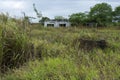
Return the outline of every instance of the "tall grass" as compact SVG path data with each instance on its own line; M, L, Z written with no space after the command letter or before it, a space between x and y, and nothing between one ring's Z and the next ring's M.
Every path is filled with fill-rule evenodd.
M15 74L10 75L12 76L7 75L9 76L6 76L5 80L71 80L75 79L73 80L79 79L79 76L77 74L77 68L72 61L68 61L67 59L57 58L52 59L52 58L47 59L49 60L39 61L38 60L31 62L29 62L28 66L25 66L25 67L15 71Z
M8 69L18 67L22 64L27 61L30 56L31 53L30 48L31 45L27 36L25 32L23 32L22 28L18 27L15 22L13 22L9 16L3 14L3 15L0 16L1 20L0 31L0 68L1 72L5 72Z
M39 30L36 29L32 31L33 38L32 36L33 43L37 44L39 47L38 46L38 51L42 53L43 58L49 57L53 58L57 57L61 57L66 59L71 60L76 64L76 66L78 69L77 75L79 76L79 79L74 79L77 80L116 80L114 79L119 80L119 76L120 76L119 72L120 67L119 65L120 57L119 52L120 54L119 48L120 50L120 45L119 43L120 39L119 35L120 31L118 30L112 29L114 30L108 29L85 29L63 28L56 29L52 28L46 28L48 29L43 28L45 29ZM81 50L78 46L79 44L80 46L80 42L79 40L80 38L84 39L97 40L105 40L107 43L107 48L103 50L98 48L94 48L94 50L90 51ZM79 41L76 41L77 40Z
M18 65L29 59L30 55L33 56L38 56L36 57L35 57L35 61L31 61L31 60L23 66L17 69L14 69L7 74L1 79L8 80L119 80L120 78L120 49L120 31L115 29L103 28L104 29L88 28L90 29L84 28L44 28L37 26L38 27L33 27L31 28L32 30L30 34L32 38L28 38L21 28L15 26L16 23L10 21L6 23L6 28L5 28L3 37L0 36L1 37L1 41L5 43L4 44L0 44L1 46L0 48L4 50L1 58L1 62L4 61L7 63L10 68L14 66ZM95 47L90 51L86 51L86 49L81 49L81 45L79 39L98 40L105 40L107 43L107 47L104 49L102 49ZM30 54L31 50L29 43L29 41L33 43L35 47L35 50L33 54ZM11 51L11 55L9 55L9 51ZM1 25L1 28L3 28L3 25ZM41 58L38 60L36 59ZM6 62L11 62L9 63Z

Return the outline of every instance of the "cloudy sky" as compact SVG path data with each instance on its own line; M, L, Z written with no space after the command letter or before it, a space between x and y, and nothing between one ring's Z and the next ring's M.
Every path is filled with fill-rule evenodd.
M0 12L7 12L12 16L23 16L22 12L24 12L29 16L37 17L36 16L36 15L33 9L33 3L37 4L36 5L36 9L37 7L38 11L41 11L44 17L45 16L46 16L50 18L54 18L54 16L60 16L69 17L67 16L73 13L80 12L82 12L89 11L91 6L92 8L95 4L105 2L111 5L113 9L117 6L119 6L120 4L120 0L0 0Z

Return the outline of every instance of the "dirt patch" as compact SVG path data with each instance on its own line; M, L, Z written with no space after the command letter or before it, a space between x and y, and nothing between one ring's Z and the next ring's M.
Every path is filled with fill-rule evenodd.
M84 39L78 39L77 41L76 39L75 45L79 46L77 47L83 50L89 51L94 49L97 48L102 49L102 50L106 48L107 48L107 44L106 40L98 40Z

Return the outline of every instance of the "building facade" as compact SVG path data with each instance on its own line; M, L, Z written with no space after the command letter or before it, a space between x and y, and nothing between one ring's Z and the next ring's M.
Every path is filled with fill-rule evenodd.
M61 21L55 20L48 20L50 21L45 21L44 23L44 27L67 27L71 26L70 22L66 20L67 21L63 20L59 20Z

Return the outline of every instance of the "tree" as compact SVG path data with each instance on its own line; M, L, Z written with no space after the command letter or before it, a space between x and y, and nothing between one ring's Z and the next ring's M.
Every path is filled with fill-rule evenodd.
M72 25L76 26L83 25L86 21L88 17L87 16L85 13L75 13L71 15L70 16L69 21L70 21Z
M40 21L41 24L43 25L45 21L47 21L51 19L47 17L42 17L42 19Z
M57 20L63 20L66 19L62 16L55 16L54 19Z
M120 22L120 6L116 7L114 12L113 13L114 22L115 21Z
M42 16L41 12L38 12L37 7L36 9L35 4L33 4L33 8L36 14L39 19L40 22L40 20L42 17Z
M90 19L93 23L94 22L98 23L99 26L108 26L106 25L112 22L112 9L111 5L110 5L106 3L99 3L101 4L97 4L92 8L90 10L90 14L89 12Z

